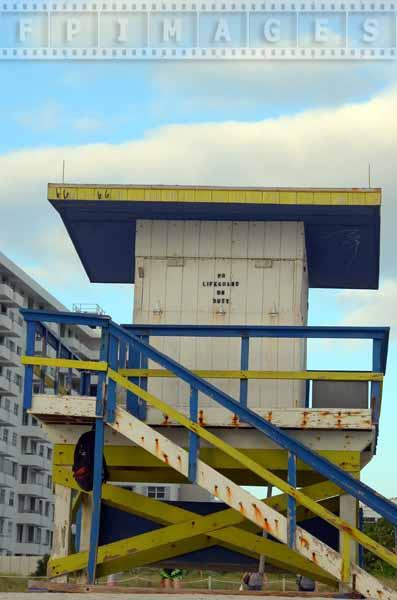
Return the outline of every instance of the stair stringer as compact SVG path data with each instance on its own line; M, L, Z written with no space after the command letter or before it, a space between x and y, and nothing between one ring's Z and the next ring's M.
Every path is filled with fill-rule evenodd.
M264 503L199 459L197 465L197 485L205 489L232 508L239 512L246 518L284 544L287 544L287 521L286 517ZM115 422L106 424L131 441L186 477L188 477L189 457L188 452L151 427L147 425L122 408L116 407ZM340 581L342 572L342 557L339 553L299 526L296 529L296 552L308 559L326 571ZM351 576L355 583L355 589L368 598L376 598L380 600L397 600L397 593L386 586L351 561Z

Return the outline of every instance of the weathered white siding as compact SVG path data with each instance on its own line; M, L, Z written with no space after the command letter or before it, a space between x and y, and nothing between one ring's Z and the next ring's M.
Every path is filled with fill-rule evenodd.
M134 322L174 324L302 325L307 323L307 270L305 250L304 229L302 223L257 222L154 221L145 220L137 222L136 251L136 278L134 302ZM152 338L151 343L190 368L211 369L240 369L240 341L236 339L202 339ZM249 368L254 369L278 370L301 369L305 366L305 343L298 340L268 340L251 340ZM248 404L252 407L291 407L304 405L304 384L300 382L249 381ZM180 408L188 406L188 387L173 380L151 380L149 390ZM239 381L213 380L211 381L238 399ZM200 407L213 406L214 402L201 396Z

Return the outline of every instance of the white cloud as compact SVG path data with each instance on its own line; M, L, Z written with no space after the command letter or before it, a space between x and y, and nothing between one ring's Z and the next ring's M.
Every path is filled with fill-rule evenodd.
M340 293L340 300L347 311L344 320L345 325L366 325L370 323L376 323L376 325L383 325L392 326L392 333L397 333L397 278L395 279L388 279L383 282L379 291L361 290L363 291L345 291Z
M62 109L56 102L49 102L38 109L32 109L29 111L18 112L14 113L13 118L18 124L35 131L46 131L54 129L58 126L62 119Z
M75 182L132 183L166 183L289 186L362 186L367 184L367 164L371 160L373 183L384 187L383 232L383 272L390 278L397 278L397 271L394 259L397 181L395 177L394 157L397 153L397 91L393 90L365 103L347 105L339 108L308 111L294 115L254 122L224 122L167 126L150 131L141 139L121 144L95 144L70 147L51 147L14 152L0 156L0 226L3 251L17 258L21 264L77 290L87 280L58 216L46 201L46 185L48 181L59 181L62 173L62 160L66 161L66 180Z

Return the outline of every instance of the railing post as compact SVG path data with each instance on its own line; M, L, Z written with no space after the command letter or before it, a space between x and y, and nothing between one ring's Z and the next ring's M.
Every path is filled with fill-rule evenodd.
M129 349L127 363L127 368L134 369L138 369L140 366L140 353L133 344L129 344ZM127 391L126 407L128 412L130 412L134 417L139 417L139 412L138 397L133 392ZM129 381L130 381L136 385L139 385L139 377L129 377Z
M362 507L359 507L358 514L358 528L360 531L364 531L364 512ZM364 568L364 548L360 543L358 546L358 565L362 568Z
M193 432L189 430L189 464L188 475L189 479L192 483L196 482L197 472L197 464L199 449L199 436ZM190 420L195 423L199 422L198 421L198 390L192 386L190 390Z
M371 382L371 405L374 425L378 427L380 414L381 406L380 407L381 400L381 382ZM373 342L372 369L375 372L381 372L381 367L382 341L378 339L374 339Z
M106 410L106 421L110 423L114 423L115 418L116 400L116 381L109 379L107 387ZM116 337L110 334L109 339L109 343L108 362L109 366L112 370L117 371L118 369L118 341Z
M289 495L288 498L288 546L292 549L294 549L296 544L296 499ZM297 484L296 469L296 455L290 452L288 454L288 483L295 488Z
M138 400L139 415L138 413L139 418L143 421L146 419L147 413L147 405L145 401L140 398ZM141 357L141 369L148 369L148 359L142 352ZM147 390L148 384L148 378L143 376L140 380L140 386L143 390ZM146 335L141 337L142 341L149 344L149 337L150 336Z
M33 383L33 365L25 365L24 383L23 404L23 408L26 410L30 409L32 405ZM26 352L26 356L34 356L35 350L35 345L36 323L32 321L28 321L27 324Z
M87 575L89 584L95 583L100 520L103 465L104 429L104 401L106 377L106 373L101 373L98 373L98 380L96 404L95 437L94 460L93 487L93 506L91 524ZM100 361L106 361L108 357L108 332L102 328L102 334L100 354Z
M45 393L45 387L47 368L46 366L42 366L41 368L40 366L40 393L43 394ZM42 333L43 333L42 340L42 352L43 356L47 356L47 329L43 328Z
M240 369L241 371L245 371L249 369L249 339L248 335L241 336L241 346ZM240 404L245 407L247 406L248 392L248 379L240 379Z

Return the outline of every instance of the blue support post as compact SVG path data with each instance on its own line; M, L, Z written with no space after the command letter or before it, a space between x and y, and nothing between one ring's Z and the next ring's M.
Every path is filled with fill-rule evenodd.
M23 404L23 408L26 410L30 409L32 405L33 383L33 365L25 365L24 383ZM33 356L35 352L35 342L36 326L36 322L30 320L27 324L26 353L27 356Z
M114 423L115 418L116 400L116 382L113 380L109 380L107 389L106 410L106 421L110 423ZM110 334L109 339L109 351L108 362L109 366L112 370L117 371L118 369L118 341L116 337Z
M373 422L377 428L378 427L380 415L381 405L380 407L381 399L381 382L371 382L371 405L373 417ZM382 342L378 339L374 339L373 342L372 369L375 372L381 372L382 368Z
M87 371L83 371L82 373L81 371L80 388L80 395L85 396L89 396L90 394L91 378L91 373Z
M78 552L80 551L81 537L82 517L82 507L80 506L77 512L76 519L75 541L75 551Z
M241 351L240 366L240 370L248 370L249 366L249 337L245 335L241 337ZM245 407L247 406L248 392L248 379L240 379L240 404Z
M140 398L138 400L139 413L138 414L139 418L143 421L146 419L147 413L147 405L145 401ZM148 369L148 358L142 352L141 357L141 369ZM148 378L143 376L140 380L140 386L143 390L147 390L148 384ZM141 338L144 343L149 343L149 336L145 335L141 337Z
M360 544L358 544L358 563L359 567L364 568L364 547ZM364 512L362 507L359 507L358 512L358 529L363 532L364 526Z
M127 364L127 368L134 369L138 369L140 366L140 353L133 344L129 344L129 348ZM127 390L127 405L126 403L127 411L136 417L139 417L139 410L138 397L133 393ZM130 381L136 385L139 385L139 378L135 377L129 377L129 382Z
M296 500L292 496L288 496L288 544L291 549L295 549L296 531ZM297 484L296 469L296 455L290 452L288 454L288 483L295 488Z
M196 480L197 474L197 464L199 449L200 440L198 435L190 431L189 432L189 466L188 475L189 479L193 484ZM190 392L190 420L196 423L198 422L198 390L192 386Z
M98 376L96 407L95 436L94 461L93 486L93 507L91 523L90 541L87 576L88 584L95 584L96 570L101 508L101 501L103 466L104 428L104 391L106 379L106 374L101 372ZM108 332L103 329L102 336L100 354L100 361L106 361L108 357Z
M54 394L56 395L58 394L59 384L59 370L58 366L55 370L54 383ZM60 342L57 338L55 344L56 355L56 358L60 358L60 352L61 346Z

